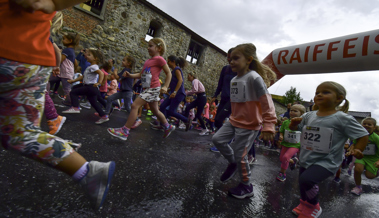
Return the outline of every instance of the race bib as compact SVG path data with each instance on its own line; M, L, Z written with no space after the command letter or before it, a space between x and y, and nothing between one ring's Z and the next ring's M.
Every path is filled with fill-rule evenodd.
M302 132L298 131L285 130L284 135L284 141L290 143L296 144L300 142L301 133Z
M146 68L148 69L145 69L141 76L141 81L143 89L144 88L150 88L152 77L152 75L150 71L150 68Z
M329 153L332 145L333 133L333 128L319 127L304 126L302 130L301 138L300 140L301 144L301 148L304 149L320 153Z
M367 145L365 149L362 153L365 155L374 155L376 154L376 150L377 148L375 144L370 144L372 143L368 144Z
M240 82L231 82L230 94L231 102L245 102L246 100L245 94L245 90L246 82L242 81L238 81Z

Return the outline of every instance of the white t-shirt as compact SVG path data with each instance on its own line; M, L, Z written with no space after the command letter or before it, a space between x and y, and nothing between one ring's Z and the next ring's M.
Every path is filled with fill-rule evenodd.
M98 65L92 65L88 67L87 67L83 74L83 83L86 84L93 84L97 83L98 79L98 74L94 72L100 69Z

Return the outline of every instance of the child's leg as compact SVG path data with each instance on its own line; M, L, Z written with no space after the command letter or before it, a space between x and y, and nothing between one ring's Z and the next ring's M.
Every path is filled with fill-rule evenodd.
M159 110L158 102L156 101L152 102L149 102L150 109L155 116L157 116L158 119L162 126L166 125L168 123L166 118L163 113Z
M302 200L307 202L313 205L315 205L319 202L318 198L319 192L319 188L317 184L321 182L327 178L334 175L333 174L333 173L322 167L317 165L312 165L306 169L304 168L300 168L299 173L299 185L301 197Z
M124 100L124 106L125 110L129 112L131 111L131 107L132 103L131 102L133 94L133 92L132 91L128 91L126 92L120 92L122 93L122 97Z
M281 163L282 161L281 168L281 173L285 173L289 165L289 161L293 156L295 154L300 150L298 148L288 147L283 146L281 151L280 158Z
M127 121L125 125L126 128L130 129L136 120L137 118L138 109L142 106L146 104L147 102L141 98L139 96L133 103L131 107L131 110L128 117Z
M71 84L66 81L70 80L66 78L61 78L63 91L64 92L64 96L66 96L66 102L71 103L70 96L71 88Z
M248 161L247 155L249 150L250 150L255 138L256 138L258 131L251 130L240 128L235 128L235 135L234 142L231 143L231 146L234 152L234 157L237 163L242 184L249 185L251 182L251 174L250 167Z
M107 101L105 109L105 113L108 114L110 113L112 106L113 102L118 99L121 99L122 97L122 96L121 92L117 92L117 93L112 94L114 95L107 96L109 97L105 100Z
M234 138L235 134L235 127L234 127L229 123L231 122L227 122L213 135L212 140L213 143L223 156L227 159L229 163L236 163L234 152L230 145L228 145L229 140L230 141Z
M56 119L59 115L58 115L55 107L53 102L51 98L48 94L45 94L45 102L44 113L46 117L47 120L52 120Z
M86 86L87 88L87 98L91 105L98 113L100 117L104 117L102 116L106 115L102 108L100 104L97 100L99 96L99 90L91 85L90 86Z

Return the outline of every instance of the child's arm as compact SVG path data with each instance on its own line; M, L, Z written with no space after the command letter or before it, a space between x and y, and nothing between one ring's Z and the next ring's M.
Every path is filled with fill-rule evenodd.
M59 68L61 60L61 55L59 47L55 44L57 43L53 43L54 50L56 57L56 67L53 68L53 75L56 76L60 74L60 68Z
M10 0L13 4L17 4L22 7L29 12L40 11L44 12L49 14L54 12L55 11L59 11L69 7L74 6L78 4L87 1L85 0L36 0Z
M377 168L379 168L379 159L378 161L374 163L374 166Z
M362 153L367 145L368 143L368 135L367 135L360 138L356 139L356 143L354 148L352 149L351 154L352 155L353 155L358 159L364 158L363 157L364 155Z
M296 118L292 118L290 124L289 123L289 128L294 131L298 130L298 126L301 122L303 118L301 117L294 117Z
M83 79L83 75L80 76L73 80L68 80L66 81L70 83L70 84L78 81L82 81Z
M104 77L104 75L102 71L101 70L97 70L95 71L99 76L99 80L97 81L103 81ZM96 83L92 86L97 87L101 84L101 83L97 82L99 83Z
M128 77L136 79L136 78L140 78L142 74L142 70L140 73L131 74L130 72L126 71L125 71L122 76L124 77Z
M183 82L183 80L180 70L176 70L175 73L176 77L178 80L177 84L175 88L176 89L171 91L173 91L169 98L175 98L177 92L180 88Z
M171 81L172 76L170 72L169 68L167 64L166 63L163 67L163 71L165 72L166 76L165 83L161 89L162 94L163 93L167 93L167 89Z

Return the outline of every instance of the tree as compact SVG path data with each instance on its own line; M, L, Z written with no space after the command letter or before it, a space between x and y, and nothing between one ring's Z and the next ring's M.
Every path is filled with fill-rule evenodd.
M284 96L283 102L282 103L286 105L289 103L293 104L293 103L297 101L302 102L303 100L300 96L300 92L297 93L296 88L295 88L291 86L290 90L286 91L285 95Z

